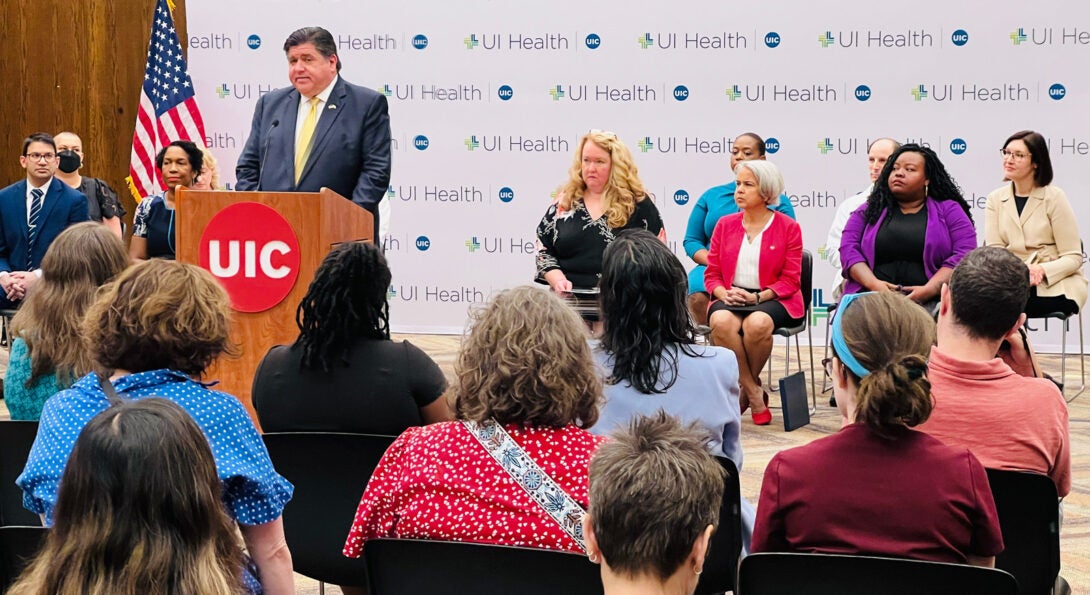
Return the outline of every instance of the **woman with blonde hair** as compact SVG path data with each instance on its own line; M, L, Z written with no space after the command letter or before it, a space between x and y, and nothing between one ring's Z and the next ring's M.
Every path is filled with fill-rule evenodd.
M90 353L81 342L80 329L83 315L90 306L99 287L109 281L128 266L130 262L122 242L109 228L93 222L84 222L69 227L54 240L42 261L42 280L31 289L24 303L12 320L11 332L14 339L4 380L4 397L13 420L37 420L47 399L93 369L94 363Z
M475 312L456 364L457 385L452 396L457 420L407 429L385 453L364 493L344 549L345 556L359 557L368 538L388 537L451 540L584 552L580 520L588 500L588 467L592 452L604 440L585 431L597 421L602 388L582 323L573 310L550 292L526 286L499 292L484 309ZM536 495L554 494L557 510L530 495L525 482L534 482ZM512 470L511 461L518 459L521 471Z
M294 593L291 556L284 539L282 513L293 492L293 486L276 472L247 410L238 399L199 380L212 361L229 350L230 302L225 290L209 272L193 265L157 258L131 267L103 288L85 316L82 329L85 344L96 363L96 370L48 400L41 414L38 433L22 474L15 481L23 491L24 507L43 516L46 526L53 523L60 479L81 429L120 396L134 400L160 396L178 404L193 418L208 439L222 486L222 498L232 519L236 520L254 564L263 591L272 595Z
M845 295L831 324L832 357L823 362L833 382L834 396L846 423L836 434L776 454L765 469L750 553L770 551L872 555L990 566L1004 546L985 468L968 449L947 446L930 435L913 429L927 420L934 406L927 374L927 358L935 338L935 323L929 314L904 295L890 291Z
M80 433L62 478L53 526L40 553L9 592L13 595L104 595L123 594L170 595L184 593L199 595L226 595L248 592L242 583L244 556L221 500L221 488L210 446L196 423L181 407L165 399L152 398L120 402L91 419Z
M665 240L665 233L661 216L641 182L631 153L614 133L594 130L584 135L578 144L567 182L559 189L556 202L549 207L538 226L537 281L548 284L555 293L564 296L575 290L594 290L601 274L602 254L620 229L645 229Z

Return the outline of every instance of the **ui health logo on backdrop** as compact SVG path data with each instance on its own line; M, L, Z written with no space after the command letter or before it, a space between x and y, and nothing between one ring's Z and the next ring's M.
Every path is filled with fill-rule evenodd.
M257 99L269 92L279 87L275 84L269 83L228 83L224 82L215 87L215 92L219 99L223 100L227 99L248 101Z
M271 207L256 202L242 202L228 206L217 213L209 222L201 236L199 250L200 266L211 272L222 284L230 297L233 308L242 312L260 312L274 307L288 295L296 282L300 266L300 254L298 238L288 221Z
M405 284L392 284L387 293L389 301L399 300L405 302L455 303L481 303L485 301L486 294L484 290L475 286L448 286Z
M573 102L641 103L654 102L660 101L665 92L661 87L657 89L648 84L640 83L635 83L628 86L573 84L557 84L550 87L547 92L553 101L567 100Z
M398 39L387 33L374 33L366 35L358 35L350 33L335 33L331 32L334 36L338 51L395 51L399 49ZM426 36L423 41L423 46L427 46Z
M639 36L636 43L644 50L658 49L663 50L727 50L746 49L754 47L752 36L742 32L734 31L683 31L681 32L646 32ZM770 33L773 37L764 41L768 47L775 47L780 44L778 35Z
M600 37L596 43L590 35L582 39L583 43L576 43L577 36L573 34L567 34L556 32L527 32L523 33L509 32L487 32L483 33L470 33L462 40L466 50L475 51L512 51L516 52L539 51L567 51L582 45L589 49L596 49L601 43Z
M841 100L841 93L836 89L826 84L814 84L806 86L751 84L733 84L726 88L725 95L730 102L743 101L758 103L769 102L792 103L833 103Z
M377 89L385 96L404 101L435 102L459 102L468 103L485 101L486 92L484 87L473 84L441 85L422 83L420 84L385 84Z
M1010 32L1008 36L1014 46L1026 46L1035 45L1052 46L1056 45L1065 46L1081 46L1090 45L1090 29L1082 29L1075 27L1064 27L1060 28L1048 27L1020 28Z
M464 245L469 253L476 253L528 255L536 253L534 240L523 237L495 236L475 236L466 239Z
M828 30L818 35L817 40L821 48L827 49L834 48L860 49L895 48L927 48L938 47L941 36L940 30L936 29L921 28L902 30L880 29L837 30ZM960 28L958 32L965 33Z
M998 84L970 83L955 84L951 83L921 83L913 86L906 91L911 96L914 102L952 102L975 103L1020 103L1043 99L1039 83L1005 82ZM1066 95L1066 88L1057 82L1044 91L1044 96L1056 100L1063 99Z
M821 155L857 155L866 156L870 145L877 138L843 136L828 136L816 141L817 152ZM895 139L904 144L912 143L938 150L938 147L943 147L941 137L908 137Z
M396 199L405 202L435 203L455 205L484 204L487 191L481 187L473 185L458 185L450 186L428 185L398 185L389 187L386 196L392 200Z
M728 154L733 144L733 138L726 137L674 136L644 136L637 141L637 146L641 153L655 152L669 154ZM775 141L775 151L767 151L774 152L779 151L779 140L769 139Z
M204 50L226 50L237 51L245 49L250 50L258 50L262 45L262 38L256 34L216 32L204 32L200 33L192 33L188 38L188 48Z
M559 135L532 136L512 135L471 135L464 138L463 144L468 151L528 153L568 153L571 149L571 144L567 138Z

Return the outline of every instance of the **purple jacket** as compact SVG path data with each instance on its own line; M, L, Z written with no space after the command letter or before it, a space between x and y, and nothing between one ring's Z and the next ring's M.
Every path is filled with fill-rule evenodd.
M930 278L941 268L953 268L969 252L978 246L975 228L960 204L953 200L937 201L929 196L925 203L928 213L923 258L923 263L926 274ZM846 279L844 294L857 293L865 289L849 276L849 270L855 263L864 262L873 269L875 265L875 242L878 230L888 212L883 211L874 225L866 225L864 217L866 206L865 202L861 207L852 213L844 229L841 242L840 253L843 274Z

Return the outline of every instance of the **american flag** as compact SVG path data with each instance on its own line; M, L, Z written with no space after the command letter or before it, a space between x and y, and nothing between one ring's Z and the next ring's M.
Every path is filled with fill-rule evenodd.
M130 164L129 187L137 201L144 197L162 190L163 186L155 166L155 156L160 149L175 140L191 140L201 147L205 146L204 124L196 100L192 82L167 0L158 0L149 42L145 74L141 92L134 133Z

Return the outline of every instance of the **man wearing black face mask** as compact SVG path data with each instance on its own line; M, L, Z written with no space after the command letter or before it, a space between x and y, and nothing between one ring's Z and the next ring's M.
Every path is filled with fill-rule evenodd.
M54 136L59 160L58 169L55 176L73 188L81 192L87 198L89 213L91 220L102 222L118 236L122 238L121 219L126 213L113 189L102 179L81 176L79 171L83 164L84 154L80 137L71 132L62 132Z

